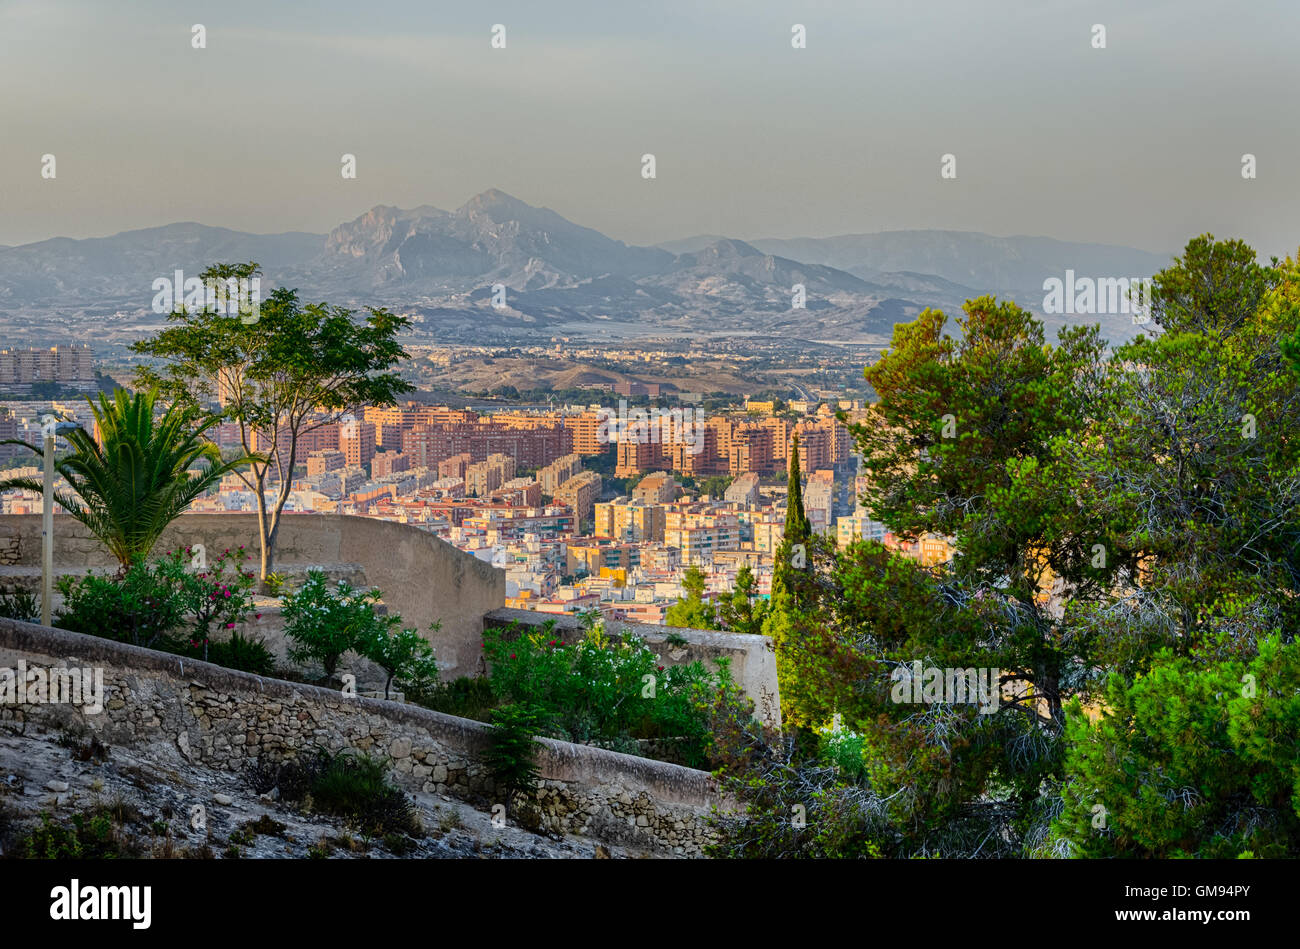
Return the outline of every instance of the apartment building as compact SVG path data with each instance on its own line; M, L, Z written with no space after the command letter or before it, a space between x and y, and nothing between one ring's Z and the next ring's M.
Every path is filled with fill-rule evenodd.
M49 348L12 348L0 349L0 387L17 390L29 389L35 383L46 382L86 391L96 388L93 363L93 352L88 345L57 345Z
M374 423L358 419L353 416L346 416L339 420L339 450L343 452L349 465L361 467L370 464L376 452L376 429Z
M681 490L680 486L672 476L666 472L654 472L643 478L633 490L632 497L634 501L640 501L647 504L663 504L675 500Z
M523 468L540 468L567 454L572 453L573 433L556 422L529 428L513 427L489 422L454 424L420 424L402 434L402 452L413 454L416 464L432 466L443 460L462 453L469 453L475 462L486 460L489 455L499 453L509 455Z
M553 496L560 485L582 471L582 460L580 454L574 452L561 457L538 471L538 478L543 494Z
M542 502L542 491L541 486L536 480L529 478L514 478L504 482L500 487L491 493L491 501L526 507L539 507Z
M341 469L346 466L347 462L344 453L336 449L327 449L310 453L307 458L307 473L309 477Z
M759 475L751 470L740 474L724 492L724 500L729 504L749 507L759 503Z
M473 457L468 453L461 453L438 462L436 467L440 478L464 479L467 468L473 463Z
M811 530L815 533L825 533L834 527L833 511L834 505L834 471L821 469L810 474L804 487L803 495L804 507Z
M372 476L376 479L395 473L409 471L412 467L412 459L410 455L395 451L376 452L372 460Z
M583 471L564 482L557 490L555 494L556 501L564 503L574 511L579 531L593 522L594 505L602 490L602 480L599 474L589 471Z
M625 496L610 502L598 502L594 507L593 532L595 536L613 538L624 541L662 541L664 536L666 510L664 506L641 499L629 501Z

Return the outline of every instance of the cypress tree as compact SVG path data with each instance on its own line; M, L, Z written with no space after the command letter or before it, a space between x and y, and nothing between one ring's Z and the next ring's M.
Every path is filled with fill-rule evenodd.
M798 448L798 437L795 433L792 443L788 483L788 495L784 534L785 539L792 544L806 542L811 532L810 525L802 502L801 475Z

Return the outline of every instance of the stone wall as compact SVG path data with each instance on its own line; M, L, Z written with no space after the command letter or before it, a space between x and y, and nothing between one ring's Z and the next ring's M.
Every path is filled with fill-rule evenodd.
M161 770L199 766L236 773L252 761L274 761L309 753L316 744L335 752L351 748L391 758L396 782L408 790L442 793L488 807L501 799L480 760L488 732L486 725L413 706L360 698L346 698L337 692L256 676L90 636L0 619L0 667L71 666L102 668L105 686L104 711L93 715L71 705L0 706L0 716L39 719L51 727L89 728L106 744L146 750ZM603 842L638 847L665 855L699 856L709 835L704 819L714 806L734 808L719 797L714 779L706 772L582 745L542 739L539 760L542 782L538 803L546 825L553 830L582 834Z
M773 643L769 637L720 631L637 624L614 621L606 624L605 632L613 638L629 634L636 635L657 651L665 666L688 664L697 660L716 668L716 659L728 658L732 678L755 703L755 715L765 724L775 727L780 726L780 701ZM557 629L570 641L582 627L575 617L504 608L489 613L485 618L485 625L503 629L514 623L525 629L537 628L549 621L555 621ZM668 638L674 635L685 642L669 643Z
M504 573L428 533L408 525L346 515L288 514L281 519L273 570L298 575L313 567L366 587L379 587L390 610L401 614L406 624L424 631L434 645L441 673L447 678L473 674L480 664L483 615L505 603ZM243 545L256 561L259 552L256 514L186 514L172 523L155 548L156 554L202 543L210 557ZM4 515L0 517L0 584L39 590L41 555L41 515ZM80 523L65 515L55 515L54 563L56 574L85 574L87 570L108 571L117 567L114 558ZM437 633L426 632L435 620L443 624Z

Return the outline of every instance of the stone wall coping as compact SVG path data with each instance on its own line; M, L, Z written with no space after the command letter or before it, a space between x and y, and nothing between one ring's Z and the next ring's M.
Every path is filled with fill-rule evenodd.
M755 651L771 643L770 638L762 635L628 622L615 620L607 622L605 629L607 634L615 636L629 632L647 641L660 642L675 632L692 643L729 649ZM486 624L501 627L514 622L525 628L541 628L548 620L555 620L555 628L562 631L579 630L583 627L574 616L566 614L553 614L510 608L499 608L484 615Z

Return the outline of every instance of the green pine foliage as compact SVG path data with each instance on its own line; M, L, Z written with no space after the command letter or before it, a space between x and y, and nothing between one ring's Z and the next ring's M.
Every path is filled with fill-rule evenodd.
M940 536L954 549L950 562L925 566L882 543L856 543L842 550L803 533L797 504L797 461L791 457L791 508L763 630L775 640L785 732L767 735L731 711L718 711L712 727L724 785L746 802L747 821L723 822L718 853L733 856L1293 856L1298 827L1296 631L1300 621L1300 345L1300 267L1293 259L1264 267L1246 245L1203 235L1153 281L1151 332L1109 353L1095 327L1072 326L1048 343L1040 320L1013 303L983 297L968 301L954 334L935 310L895 327L893 346L864 374L880 399L853 429L869 486L861 501L900 544ZM942 694L915 704L897 676L917 662L928 668L997 670L998 694L987 710Z

